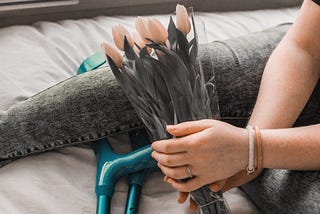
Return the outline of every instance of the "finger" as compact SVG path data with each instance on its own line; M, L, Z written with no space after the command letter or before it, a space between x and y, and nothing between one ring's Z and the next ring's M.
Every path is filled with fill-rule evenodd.
M186 169L186 166L178 167L169 167L165 166L160 163L158 163L158 166L165 175L171 178L176 179L180 179L189 178L190 176ZM169 182L170 183L168 179L167 182Z
M228 190L243 184L247 181L249 176L247 175L247 171L245 170L243 170L241 171L229 178L228 179L226 183L223 188L223 190L224 192Z
M151 146L153 150L157 151L158 152L170 154L173 153L185 152L187 150L186 146L187 144L185 143L187 142L182 139L167 139L169 140L165 140L157 141L153 142Z
M262 171L262 168L261 170L254 172L257 174L252 175L248 175L247 172L247 170L243 170L232 176L233 177L228 178L226 183L223 187L222 191L224 192L229 190L235 187L237 187L249 182L250 181L257 177Z
M194 199L190 197L190 201L189 199L190 203L189 209L192 211L196 211L198 207L198 205Z
M206 120L200 120L185 122L175 125L167 125L167 131L172 135L178 137L184 136L196 133L208 128L212 127L214 123L214 120L208 119L204 119Z
M223 180L218 181L209 185L210 189L214 192L218 192L219 191L223 188L227 181L227 179L223 179Z
M169 177L165 175L163 179L163 181L168 182Z
M155 151L154 150L151 154L152 157L158 162L163 165L170 167L176 167L186 165L188 164L187 161L185 153L180 153L168 154L162 153Z
M187 192L179 192L178 199L178 203L184 203L187 199L189 195L189 193Z
M170 183L174 189L175 189L182 192L190 192L195 190L201 187L202 186L199 178L195 177L191 179L190 179L186 182L181 182L178 180L170 178L168 178L168 183Z

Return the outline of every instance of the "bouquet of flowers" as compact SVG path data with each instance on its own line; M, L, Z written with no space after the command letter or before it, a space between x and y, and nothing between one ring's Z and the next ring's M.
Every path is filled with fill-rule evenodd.
M205 82L198 55L198 44L194 18L193 14L189 15L185 7L181 5L177 5L176 11L177 17L175 24L171 16L167 31L158 19L138 17L135 23L137 32L132 35L121 25L113 27L112 32L116 46L124 53L123 55L109 44L103 44L102 46L105 51L110 66L112 71L125 93L134 108L144 124L152 141L170 138L171 136L166 132L166 124L175 124L187 121L211 118L219 113L217 105L212 108L210 98L215 96L214 84ZM221 193L212 192L208 186L205 186L190 193L192 197L200 206L202 213L206 214L223 213L228 213L229 211Z

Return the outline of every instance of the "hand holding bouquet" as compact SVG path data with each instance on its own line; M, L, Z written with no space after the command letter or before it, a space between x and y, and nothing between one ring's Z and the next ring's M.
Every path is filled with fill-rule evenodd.
M102 45L106 53L109 64L114 74L122 88L144 124L152 141L167 139L173 136L166 131L167 124L171 125L189 121L212 118L213 116L218 114L218 106L211 106L210 98L216 96L214 89L214 85L210 83L205 83L198 56L198 44L196 30L193 15L191 15L191 23L185 6L178 5L176 10L177 16L176 24L171 17L167 31L164 27L157 19L153 18L146 19L138 17L135 24L137 32L132 35L123 27L119 25L113 28L113 35L116 46L124 53L123 55L110 45L106 44ZM227 213L229 212L221 193L212 192L208 186L205 186L190 193L193 198L202 208L202 212L206 214L219 213ZM192 179L192 172L186 168L189 175L187 179Z

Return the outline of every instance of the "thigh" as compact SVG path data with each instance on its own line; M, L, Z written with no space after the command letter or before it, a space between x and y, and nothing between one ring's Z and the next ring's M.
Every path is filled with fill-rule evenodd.
M32 154L47 151L59 147L77 144L92 141L141 127L141 122L110 70L106 68L101 70L94 71L70 78L28 99L13 106L0 115L0 160L5 161ZM4 165L3 161L0 165Z

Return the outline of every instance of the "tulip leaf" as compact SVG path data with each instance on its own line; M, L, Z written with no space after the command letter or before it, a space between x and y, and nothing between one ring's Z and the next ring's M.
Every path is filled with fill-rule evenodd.
M190 48L196 41L196 38L193 38L189 43Z
M148 38L145 38L145 40L149 41L151 43L155 43L152 39Z
M196 29L195 24L194 18L195 17L191 16L192 26L193 26L194 36L193 41L192 39L190 43L191 47L190 54L191 64L195 64L196 62L196 61L198 54L198 42Z
M137 56L135 52L131 46L130 45L126 37L124 37L124 51L127 58L127 59L131 60L135 60Z
M196 62L198 54L198 44L195 42L192 46L190 52L190 54L189 55L191 60L190 61L191 64L196 64Z
M143 57L149 55L147 48L147 46L144 47L140 49L140 54L139 55L141 59Z
M123 86L124 80L122 75L121 72L112 59L112 58L107 55L106 55L109 65L114 75L121 86Z
M135 42L134 43L134 44L140 51L141 47Z
M172 16L170 16L170 19L167 31L168 31L168 40L170 44L170 49L172 50L176 50L177 43L176 26L172 18Z
M166 116L166 117L162 119L170 119L171 122L170 116L171 117L173 115L172 106L170 94L164 78L164 74L163 67L159 62L153 58L150 57L150 62L152 62L153 66L153 81L149 84L154 84L155 88L155 92L154 95L156 98L163 111Z
M187 39L184 34L179 30L177 28L176 32L177 38L177 43L178 49L177 47L177 52L179 56L186 65L189 66L190 62L189 55L189 43Z

